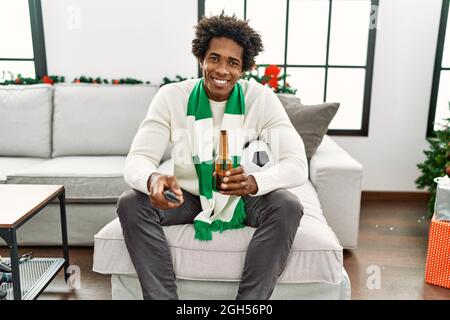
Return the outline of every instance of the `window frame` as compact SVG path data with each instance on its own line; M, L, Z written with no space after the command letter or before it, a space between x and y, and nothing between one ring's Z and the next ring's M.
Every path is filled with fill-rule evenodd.
M47 69L46 56L44 35L42 15L41 0L28 0L29 13L31 30L32 36L33 58L0 57L0 61L33 61L34 63L35 74L36 78L40 78L47 74Z
M438 37L436 51L434 68L433 73L433 77L431 94L429 111L427 125L426 138L432 138L436 136L434 129L434 124L436 113L437 102L439 91L440 80L441 70L450 70L450 67L444 68L442 66L442 61L444 49L446 33L447 31L450 32L450 30L446 30L449 12L450 0L443 0L442 3L440 21Z
M286 15L285 36L284 63L277 65L289 74L289 68L325 68L324 89L324 101L326 101L327 86L328 78L328 68L360 68L365 69L364 96L362 108L361 129L329 129L326 133L330 135L351 136L368 136L370 112L373 71L375 47L377 24L377 20L374 21L373 27L369 28L368 40L367 45L366 64L362 66L336 65L331 65L328 63L329 59L331 24L333 0L329 0L328 24L327 29L326 60L324 65L299 65L287 63L288 45L289 19L290 0L286 0ZM205 13L205 0L198 0L198 22ZM371 4L371 10L370 15L372 16L374 7L379 8L379 0L370 0ZM244 3L244 19L247 19L247 0L242 0ZM199 77L201 77L201 72L199 67Z

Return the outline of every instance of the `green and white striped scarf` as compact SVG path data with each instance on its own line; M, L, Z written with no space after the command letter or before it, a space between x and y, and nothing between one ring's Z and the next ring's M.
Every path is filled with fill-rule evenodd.
M214 164L213 151L213 121L211 108L202 79L196 84L189 97L187 111L187 120L191 152L199 183L199 192L202 210L194 219L195 239L202 240L212 240L212 231L224 232L224 230L242 228L246 218L244 203L241 197L220 194L215 188L213 181ZM221 130L227 130L228 134L229 151L233 161L232 168L239 167L241 158L243 141L243 127L245 111L244 95L240 84L237 82L226 104L225 111L222 122Z

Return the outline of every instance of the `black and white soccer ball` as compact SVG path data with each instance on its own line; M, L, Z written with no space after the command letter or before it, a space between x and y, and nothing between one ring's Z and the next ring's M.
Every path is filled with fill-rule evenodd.
M274 165L274 160L273 155L270 148L264 141L260 140L254 140L247 145L244 149L242 155L242 159L241 164L243 167L246 174L259 171L264 170Z

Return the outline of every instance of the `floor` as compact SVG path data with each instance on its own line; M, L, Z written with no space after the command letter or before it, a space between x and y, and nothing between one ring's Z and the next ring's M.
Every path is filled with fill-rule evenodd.
M392 200L363 200L362 205L360 224L359 244L357 250L344 250L344 265L349 275L352 286L352 299L450 299L450 289L429 285L424 282L424 278L429 220L427 216L425 201L411 201L406 203L402 201ZM72 247L70 252L71 264L80 266L79 279L75 279L74 285L79 289L71 289L64 281L62 272L56 276L54 280L41 295L39 299L111 299L109 277L92 272L92 257L93 249L84 247ZM20 248L21 253L32 251L35 256L45 256L59 254L61 249L55 248L32 247L34 248ZM8 255L7 250L1 248L0 255Z
M362 202L362 209L360 222L359 243L357 250L344 250L344 265L349 275L352 286L352 299L450 299L450 289L426 284L424 280L429 222L426 201L414 201L406 203L401 201L381 201L367 200Z

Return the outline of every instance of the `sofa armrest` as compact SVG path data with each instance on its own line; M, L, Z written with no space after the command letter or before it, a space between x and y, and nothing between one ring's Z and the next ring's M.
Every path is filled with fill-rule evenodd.
M361 190L363 170L363 166L358 162L349 154L332 140L329 136L325 135L322 142L310 161L310 180L315 187L322 207L323 213L329 225L333 230L344 248L349 249L357 247L361 198Z

